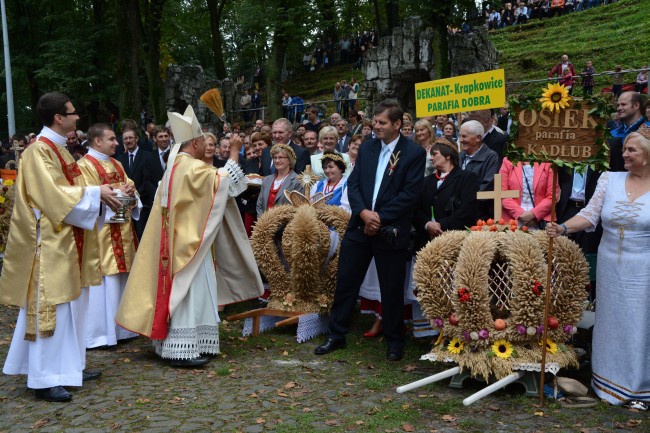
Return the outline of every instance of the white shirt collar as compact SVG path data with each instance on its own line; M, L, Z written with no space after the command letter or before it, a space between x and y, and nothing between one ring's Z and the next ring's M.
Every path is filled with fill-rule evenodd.
M37 138L44 137L50 140L56 144L60 146L65 146L67 141L66 137L60 135L48 127L44 126L41 132Z
M132 152L128 151L127 152L130 156L131 154L135 157L139 149L139 148L137 145L136 147Z
M401 136L401 134L398 134L396 138L394 140L387 144L382 141L382 149L383 151L383 146L387 146L386 145L390 148L391 153L394 152L396 146Z
M89 148L87 154L97 159L104 161L109 161L110 157L92 148Z

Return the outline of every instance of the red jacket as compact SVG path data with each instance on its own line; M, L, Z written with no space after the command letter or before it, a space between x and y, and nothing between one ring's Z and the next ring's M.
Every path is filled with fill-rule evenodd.
M525 212L521 207L521 198L523 193L528 194L527 187L523 182L522 163L520 162L515 166L506 158L504 158L500 171L502 178L502 190L516 190L520 191L520 197L512 199L502 199L502 216L506 221L510 219L516 220ZM550 221L552 201L552 171L550 163L533 163L534 168L533 185L532 184L534 206L531 210L537 221L543 220ZM560 188L556 184L556 197L559 198Z
M554 66L551 70L548 75L549 78L554 76L561 77L563 76L563 72L562 63L558 63L558 64ZM574 65L568 61L567 66L571 72L571 76L576 76L576 71Z

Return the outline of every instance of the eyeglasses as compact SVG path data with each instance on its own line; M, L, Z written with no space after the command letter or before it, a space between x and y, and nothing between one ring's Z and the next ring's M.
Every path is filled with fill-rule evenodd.
M68 116L77 116L78 114L75 110L74 112L66 113L58 113L59 115L67 117Z
M271 159L276 160L288 159L288 157L284 156L275 156Z

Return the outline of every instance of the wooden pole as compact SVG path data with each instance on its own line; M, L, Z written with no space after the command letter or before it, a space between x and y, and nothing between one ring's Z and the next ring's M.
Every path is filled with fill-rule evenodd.
M544 399L544 382L545 374L547 333L548 327L548 321L550 305L550 290L552 269L553 249L553 243L554 239L550 237L549 241L547 265L547 275L545 287L545 304L543 320L542 351L542 356L540 372L540 403L543 403ZM554 222L556 217L555 209L557 201L557 168L555 164L551 163L553 176L553 180L551 216L551 221Z

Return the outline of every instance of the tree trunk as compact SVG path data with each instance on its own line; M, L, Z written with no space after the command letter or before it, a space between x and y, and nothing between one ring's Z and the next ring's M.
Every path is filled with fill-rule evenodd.
M400 0L385 0L385 4L387 21L387 32L388 34L392 33L393 28L400 26L399 1Z
M316 0L316 4L322 19L322 28L324 39L335 43L339 40L339 36L337 32L337 9L334 0Z
M435 13L431 16L431 20L434 34L432 41L432 48L433 62L435 70L435 79L438 79L450 77L451 71L448 52L448 32L447 28L448 24L445 17L451 16L451 7L447 12L439 13L441 12Z
M142 46L141 39L142 29L140 11L137 2L129 0L115 0L114 4L118 23L125 26L116 30L117 45L122 49L122 54L117 56L117 79L119 90L119 97L120 117L138 119L141 108L141 96L139 83L140 53Z
M223 56L222 37L220 29L223 14L223 10L228 0L207 0L208 8L210 14L211 32L211 43L213 52L214 60L215 74L218 79L223 79L227 77L227 73Z
M373 0L375 18L376 26L376 31L378 35L383 35L382 30L381 19L381 15L379 7L379 0Z
M281 75L285 53L287 49L289 41L289 29L294 24L277 19L273 39L273 44L268 62L266 77L267 85L267 105L269 109L266 115L275 119L281 117L281 98L280 91ZM277 10L280 17L287 15L290 4L289 0L279 0Z
M164 91L160 68L160 53L161 25L164 7L166 0L150 0L146 2L144 12L144 66L148 83L148 104L157 123L163 123L167 120L166 109L164 101Z

